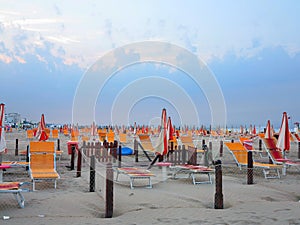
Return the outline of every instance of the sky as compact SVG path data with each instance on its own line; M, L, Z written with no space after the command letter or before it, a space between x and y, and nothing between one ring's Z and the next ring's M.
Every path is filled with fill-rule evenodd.
M269 118L276 128L280 126L282 114L285 110L290 118L290 124L300 120L299 92L300 76L300 2L295 0L279 1L273 0L235 1L231 0L209 1L194 0L184 1L127 0L121 1L70 1L0 0L0 102L5 103L6 113L17 112L30 121L38 121L43 112L47 123L76 123L74 117L77 113L75 105L80 92L83 105L89 102L93 107L93 113L80 121L87 124L95 120L98 125L122 123L126 125L135 122L143 124L159 123L162 108L166 108L168 114L177 126L184 125L209 125L235 127L246 125L265 126ZM187 65L192 69L198 61L183 59L168 49L148 49L148 53L158 50L151 61L145 60L147 53L145 48L137 50L137 46L142 42L161 43L174 49L180 48L182 53L187 51L201 62L201 71L193 73L188 72ZM92 73L90 85L81 92L83 82ZM121 51L127 45L133 46L135 52ZM225 121L219 122L216 117L224 114ZM204 82L204 69L211 82ZM102 79L99 85L92 88L96 81L92 79ZM104 80L104 75L107 68L112 69ZM96 98L91 96L93 91L97 94ZM224 104L227 109L217 107ZM109 59L110 55L118 56ZM163 58L166 53L169 58Z

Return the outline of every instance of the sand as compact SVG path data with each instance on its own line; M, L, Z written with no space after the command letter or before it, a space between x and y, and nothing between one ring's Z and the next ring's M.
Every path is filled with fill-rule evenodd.
M157 175L153 180L153 189L145 189L143 181L137 181L135 189L131 190L129 186L129 179L125 176L120 176L120 181L114 184L114 211L113 218L107 219L103 218L105 210L103 195L103 178L104 170L98 165L96 192L89 192L89 167L86 163L83 167L82 177L76 178L75 171L69 171L66 166L70 164L70 157L67 153L66 142L70 138L60 135L61 148L64 152L62 159L56 163L61 177L58 182L57 189L53 189L53 183L49 182L37 183L37 191L24 193L26 201L23 209L19 208L13 196L9 194L1 194L0 209L0 224L116 224L254 224L300 224L300 172L293 168L288 168L287 175L278 179L264 179L260 170L255 172L254 185L246 185L246 174L238 169L231 160L229 156L224 149L223 183L224 209L214 209L215 182L208 184L193 185L191 179L186 178L162 180L161 168L153 167L152 171ZM28 143L24 132L20 131L5 135L9 151L8 155L13 158L15 146L15 139L19 138L19 148L24 150ZM29 180L28 174L22 169L9 169L4 174L4 180L14 179ZM293 143L290 158L297 156L296 144ZM218 148L218 140L213 141L213 147ZM129 157L125 159L128 163L133 162L133 158ZM146 160L140 164L149 164ZM9 216L5 221L2 216Z

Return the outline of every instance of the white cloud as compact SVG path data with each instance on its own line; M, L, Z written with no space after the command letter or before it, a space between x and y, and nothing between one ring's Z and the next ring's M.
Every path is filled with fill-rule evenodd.
M0 61L2 61L7 64L11 63L13 60L13 58L9 56L2 54L0 54Z
M78 40L72 39L67 37L61 36L45 36L46 39L56 42L64 44L68 44L79 43L81 42Z
M23 58L19 56L14 56L14 57L19 63L24 64L26 63L26 60Z

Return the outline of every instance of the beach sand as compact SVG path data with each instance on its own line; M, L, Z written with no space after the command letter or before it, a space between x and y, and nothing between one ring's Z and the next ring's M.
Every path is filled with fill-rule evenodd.
M125 176L120 176L120 181L114 184L114 211L113 218L103 218L105 210L103 195L103 171L97 174L96 192L89 192L89 165L83 165L82 177L76 178L75 171L69 171L66 166L70 164L70 157L67 153L66 142L70 139L60 134L61 148L64 152L62 159L57 162L57 168L61 177L58 181L57 189L53 189L53 183L43 182L37 184L36 191L23 194L26 200L24 209L19 208L13 196L9 194L1 194L0 209L0 224L90 224L216 224L300 224L300 172L293 168L289 168L286 176L279 179L264 179L259 170L255 175L254 184L247 186L245 173L241 172L234 164L227 166L223 164L223 187L224 209L214 209L215 182L208 184L193 185L190 178L171 179L161 180L161 169L155 166L152 170L157 176L153 180L153 188L149 189L141 186L131 190L129 186L129 179ZM15 138L19 138L19 149L25 149L27 144L25 133L20 131L5 135L10 153L14 154ZM4 180L13 178L26 181L29 177L24 169L8 169L4 174ZM292 145L291 156L296 156L296 145ZM224 151L224 163L230 161L230 157ZM143 181L137 181L137 185L144 184ZM2 216L10 216L5 221ZM131 162L134 158L126 158Z

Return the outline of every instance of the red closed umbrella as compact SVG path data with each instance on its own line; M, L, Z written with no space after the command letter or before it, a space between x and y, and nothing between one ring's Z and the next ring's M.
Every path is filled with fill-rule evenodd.
M171 117L168 117L167 128L167 138L169 141L173 141L174 131L174 127L172 125Z
M273 136L273 134L270 123L270 119L269 121L268 119L267 124L265 135L266 140L267 139L271 139Z
M39 124L38 129L36 134L39 141L44 141L48 140L49 137L48 136L45 130L46 129L46 125L45 121L44 114L42 114L40 123Z
M157 153L160 155L166 155L168 152L168 147L167 130L167 121L166 117L167 117L166 113L166 109L165 108L162 110L161 123L161 128L160 133L159 135L157 144L155 148Z

